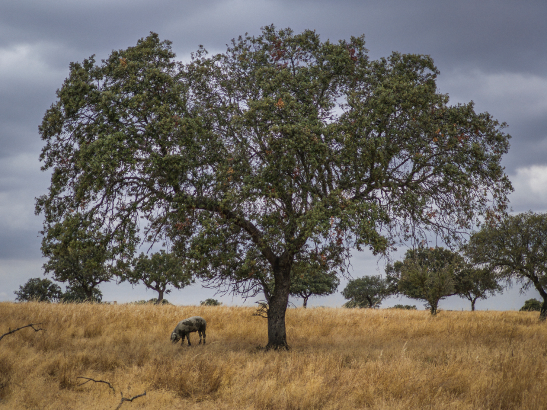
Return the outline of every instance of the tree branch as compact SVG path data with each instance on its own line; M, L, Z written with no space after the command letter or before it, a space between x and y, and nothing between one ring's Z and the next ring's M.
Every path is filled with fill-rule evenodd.
M96 383L104 383L108 385L113 391L115 394L115 390L111 383L103 380L96 380L91 378L83 377L77 377L77 379L84 379L88 380L78 385L79 386L81 386L89 382L90 381L92 381Z
M0 336L0 341L3 337L25 328L30 327L36 332L43 330L45 331L45 329L39 328L37 329L33 326L37 326L42 324L40 323L36 323L38 324L29 324L19 328L12 330L11 329L6 333Z
M224 208L219 204L214 201L207 198L193 198L195 207L196 208L213 212L221 215L225 218L233 221L238 226L245 230L251 237L253 241L267 260L273 265L277 259L277 257L271 248L264 240L262 232L251 222L239 215L238 215L230 210Z
M146 390L144 393L137 395L131 398L125 398L123 397L123 393L120 392L122 397L121 400L120 404L117 406L115 410L116 410L120 409L124 401L127 401L132 402L134 399L145 396L146 394Z
M116 410L120 409L124 402L127 401L131 402L136 399L140 397L142 397L146 395L146 391L144 391L144 393L128 398L123 397L123 392L120 391L121 396L121 400L115 410ZM85 377L77 377L77 379L84 379L88 381L86 381L78 385L78 386L82 386L90 381L92 381L96 383L103 383L108 385L113 391L115 394L115 390L111 383L107 381L101 380L96 380L91 378Z

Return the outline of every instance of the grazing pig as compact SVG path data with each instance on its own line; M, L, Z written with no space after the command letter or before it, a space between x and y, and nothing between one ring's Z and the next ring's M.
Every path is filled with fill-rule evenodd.
M188 343L188 345L191 346L189 334L193 332L198 332L200 338L199 343L200 345L202 342L202 335L203 337L203 344L205 344L206 336L206 322L203 318L198 316L194 316L183 320L179 322L174 330L171 335L171 339L172 343L177 343L179 339L182 339L181 345L183 344L186 336Z

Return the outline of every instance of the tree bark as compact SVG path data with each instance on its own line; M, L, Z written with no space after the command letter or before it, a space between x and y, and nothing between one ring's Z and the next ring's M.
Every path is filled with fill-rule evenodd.
M268 343L265 350L289 350L286 338L285 316L288 303L290 286L290 265L282 267L274 267L274 274L275 284L274 291L270 298L267 317L268 321Z
M83 290L85 294L86 298L87 301L90 302L93 300L93 290L95 285L92 284L90 287L87 283L82 283L81 287Z
M474 311L475 311L475 305L476 299L472 299L471 302L471 310Z
M307 305L308 297L304 297L303 300L303 308L307 308Z
M540 315L539 319L543 321L547 319L547 293L544 289L537 276L532 275L528 277L532 280L532 281L535 287L540 294L540 295L543 299L543 303L540 311Z
M155 304L158 305L160 305L162 302L164 297L164 293L163 289L156 289L158 292L158 296L157 300Z

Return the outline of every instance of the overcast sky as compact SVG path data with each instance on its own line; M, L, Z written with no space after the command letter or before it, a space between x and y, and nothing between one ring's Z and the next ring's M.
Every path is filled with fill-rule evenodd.
M333 0L313 1L253 0L217 1L195 0L97 0L90 2L67 0L19 0L0 2L0 301L15 300L14 292L30 278L43 276L39 231L43 217L34 215L34 198L47 192L50 176L40 171L39 155L42 145L37 129L45 112L56 99L55 93L67 76L69 63L82 60L94 54L101 60L113 50L127 48L153 31L170 40L179 60L185 61L202 43L209 52L222 52L231 39L245 33L258 34L263 26L273 24L278 28L290 27L297 32L313 28L322 38L334 41L364 34L371 58L387 56L393 51L431 55L440 71L438 85L440 92L449 94L452 103L475 101L477 111L487 111L500 121L508 124L507 132L512 135L510 150L503 163L515 189L510 198L513 211L547 212L547 1L471 0L444 0L420 1L398 0L353 1ZM241 298L228 296L220 297L196 284L166 296L176 304L196 304L208 297L214 297L228 304L242 304ZM520 308L526 299L540 296L533 290L522 296L516 287L499 296L477 303L477 309L511 310ZM141 287L108 284L100 286L105 300L122 302L155 297L155 293ZM384 263L366 252L353 257L353 277L383 273ZM333 296L310 299L310 305L341 306L345 301L339 292ZM440 302L441 309L469 309L469 302L453 297ZM423 309L422 302L391 298L383 306L410 302Z

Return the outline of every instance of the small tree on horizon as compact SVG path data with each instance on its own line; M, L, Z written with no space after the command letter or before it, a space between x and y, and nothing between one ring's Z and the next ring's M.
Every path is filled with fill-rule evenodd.
M112 237L103 231L103 222L96 217L75 212L68 212L62 220L53 224L43 231L44 235L41 248L43 255L49 259L43 266L45 274L51 274L54 280L60 282L65 282L75 295L83 294L84 299L92 300L96 299L98 295L96 291L99 284L110 281L116 274L120 272L119 268L124 265L123 260L128 258L132 248L127 246L127 242L119 246L112 246Z
M18 291L14 292L16 296L16 301L21 302L26 301L57 302L62 296L62 292L60 286L54 283L49 279L31 278L25 284L20 286Z
M342 292L342 295L349 301L343 305L348 308L375 308L379 307L382 301L390 295L387 282L386 280L379 276L363 276L365 277L350 280Z
M140 282L148 288L158 292L158 296L156 299L156 304L161 304L165 295L171 292L170 286L180 290L194 282L192 275L185 270L183 262L175 255L161 250L149 256L142 253L135 260L132 267L126 270L121 276L122 280L126 280L130 283L134 285Z
M521 311L536 311L541 312L542 306L542 302L534 298L525 301L524 305L518 310Z
M498 278L507 280L516 279L522 286L521 290L524 291L532 287L538 291L543 300L540 315L541 320L547 320L547 213L534 213L530 211L502 218L498 221L485 224L480 231L473 234L464 249L474 263L481 264L496 272Z
M416 305L409 305L397 304L389 308L390 309L410 310L417 310L417 309Z
M471 303L471 311L475 311L475 304L478 299L485 299L489 296L492 296L503 291L503 287L499 284L497 276L492 269L476 267L468 263L463 269L456 271L455 276L455 286L457 295L470 301Z
M316 263L295 263L292 274L290 291L290 295L303 298L303 307L306 308L308 300L311 296L326 296L334 293L339 285L340 281L335 270L328 270L327 262L323 263L316 261Z
M213 298L207 298L206 300L202 301L200 301L200 305L203 306L221 306L222 304L221 302Z
M432 315L437 313L439 301L449 296L456 294L456 273L465 267L463 256L442 247L431 248L419 247L418 249L408 249L402 262L398 261L386 267L386 274L390 283L397 284L397 292L408 297L425 301Z

